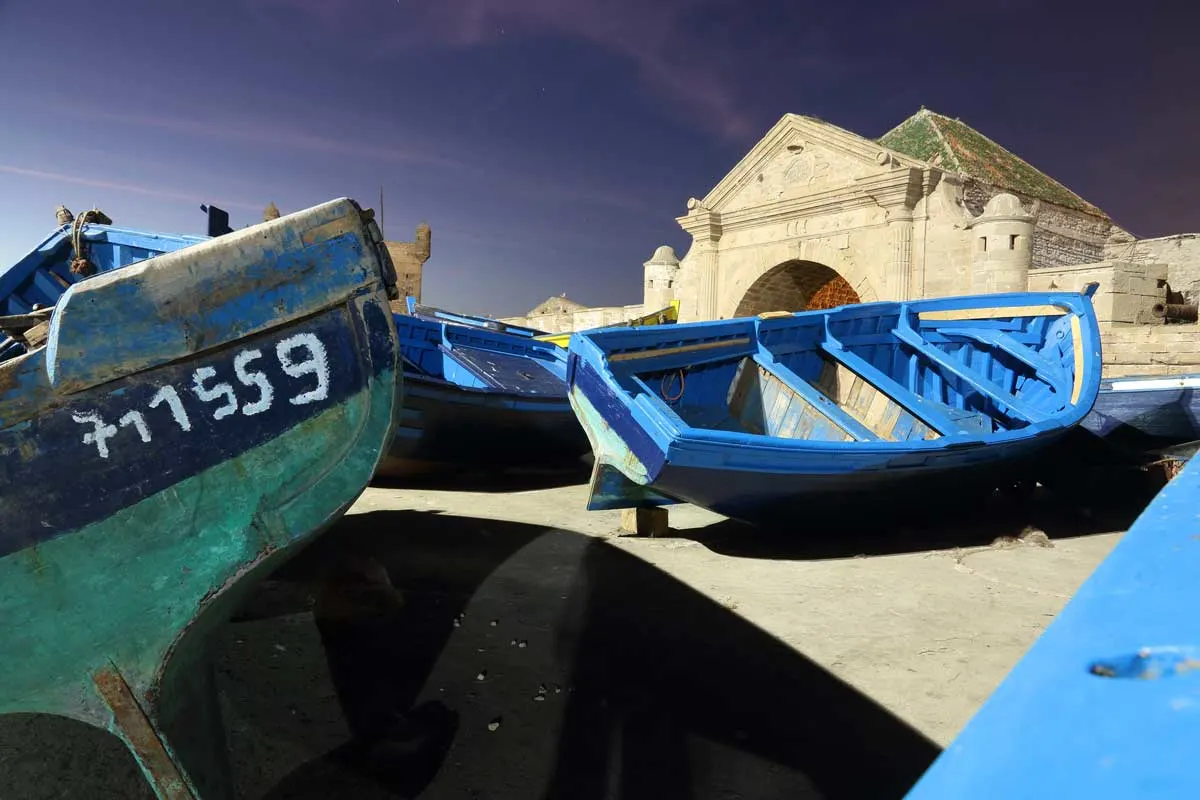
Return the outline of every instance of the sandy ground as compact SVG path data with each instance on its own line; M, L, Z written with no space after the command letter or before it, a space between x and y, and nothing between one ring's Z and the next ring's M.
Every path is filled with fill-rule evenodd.
M585 487L578 484L523 489L511 482L503 486L367 490L346 518L257 589L217 642L217 670L239 795L248 798L668 798L720 800L820 797L899 797L964 724L1118 539L1125 521L1092 522L1039 501L920 532L851 534L827 523L798 520L793 530L763 534L689 506L671 510L672 535L654 539L617 537L618 512L584 512ZM115 737L75 722L20 716L0 719L0 798L149 798L135 764ZM348 554L376 559L398 591L318 591L323 571ZM414 708L409 726L378 744L350 735ZM1020 543L996 538L1017 535L1029 523L1049 534Z

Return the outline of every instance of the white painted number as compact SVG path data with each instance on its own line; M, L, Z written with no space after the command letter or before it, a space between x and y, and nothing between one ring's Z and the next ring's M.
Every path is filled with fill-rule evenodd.
M324 400L329 396L330 368L326 347L313 333L300 333L280 341L276 346L276 356L283 371L293 379L315 376L317 385L290 398L289 404L300 406ZM143 444L152 441L151 429L141 411L129 410L113 425L106 423L97 411L72 414L76 423L93 426L83 434L83 443L95 446L98 455L106 460L109 456L108 441L122 429L133 426ZM233 371L240 385L256 388L258 395L255 399L244 401L241 406L242 415L250 416L269 411L273 405L275 390L264 371L250 368L251 363L264 357L258 348L240 351L233 359ZM215 420L226 418L238 410L239 402L232 385L227 382L210 383L218 374L214 366L196 368L192 377L192 391L200 401L207 403L222 402L212 413ZM171 385L164 385L157 390L148 403L150 410L166 404L175 423L185 432L192 430L191 421L177 389ZM294 359L300 349L306 351L300 360Z
M301 333L280 341L276 347L277 356L285 373L294 378L298 378L308 374L314 374L317 378L316 388L291 398L289 402L295 405L302 405L325 399L328 393L329 377L329 367L325 348L318 338L310 333ZM302 347L308 350L309 356L306 360L299 362L292 362L291 352Z
M128 412L118 420L119 425L123 428L132 424L138 432L142 442L147 443L151 441L151 436L143 415L139 412L135 410Z
M213 418L219 420L237 411L237 401L231 385L227 383L218 383L210 388L205 386L204 382L216 376L216 369L206 366L197 369L193 376L193 390L199 399L206 402L211 402L225 397L226 403L213 412Z
M175 388L170 385L165 385L155 394L148 404L151 409L155 408L164 402L166 402L176 423L185 431L191 431L190 420Z
M106 441L118 432L116 427L105 423L98 413L90 412L82 414L73 414L73 418L77 423L94 425L93 430L84 434L83 439L83 444L95 444L100 458L108 458L109 452Z
M242 413L248 416L258 414L267 410L271 407L273 396L273 390L265 374L259 371L248 371L245 366L250 362L261 357L261 351L256 349L241 352L234 358L234 371L239 381L245 386L257 386L259 390L259 396L257 400L243 404Z

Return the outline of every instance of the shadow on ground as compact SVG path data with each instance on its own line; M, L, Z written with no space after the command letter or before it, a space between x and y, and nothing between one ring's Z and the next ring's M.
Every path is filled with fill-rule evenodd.
M577 465L555 470L528 470L484 471L450 470L403 477L392 477L376 476L371 485L379 488L400 489L500 493L549 489L588 483L591 466L581 462Z
M937 755L938 747L868 698L723 606L603 540L527 525L411 511L382 511L349 516L263 584L224 631L218 649L218 673L240 796L273 798L603 798L713 798L900 797ZM16 775L0 775L0 797L149 797L117 741L77 724L52 722L46 731L4 736L6 764L25 765Z
M1018 538L1031 531L1043 533L1049 540L1127 530L1163 484L1148 481L1142 486L1110 494L1097 493L1085 498L1058 493L1042 488L1024 495L997 495L977 506L957 509L940 508L935 500L926 511L900 520L887 508L881 508L862 521L848 522L846 517L816 514L793 520L781 520L773 526L756 527L727 519L702 528L670 531L670 535L690 539L724 555L769 559L818 559L884 555L931 550L985 546L1005 538Z

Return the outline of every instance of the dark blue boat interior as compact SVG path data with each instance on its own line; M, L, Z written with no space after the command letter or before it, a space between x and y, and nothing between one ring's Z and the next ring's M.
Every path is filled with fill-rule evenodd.
M88 278L71 270L71 262L76 256L76 244L73 240L71 225L64 225L49 236L29 254L0 273L0 316L23 315L41 309L53 308L70 286ZM207 240L208 237L153 233L98 224L88 224L81 227L79 238L85 256L97 274L132 265L149 258ZM28 349L19 339L0 331L0 361L22 354Z
M402 314L394 314L406 376L444 382L466 389L539 397L565 398L566 351L550 343L538 341L522 336L426 319Z
M692 429L781 438L832 441L898 441L937 440L947 436L972 439L1007 431L1033 431L1054 424L1080 387L1075 368L1075 345L1079 332L1078 316L1052 306L1032 315L955 319L955 313L921 310L926 303L851 306L833 311L648 328L589 332L588 338L604 351L614 380L631 398L648 397L651 411Z

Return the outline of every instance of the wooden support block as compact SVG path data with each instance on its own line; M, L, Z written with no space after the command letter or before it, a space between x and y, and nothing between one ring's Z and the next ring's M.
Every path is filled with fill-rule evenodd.
M668 529L668 509L664 507L652 507L648 508L626 508L621 510L621 532L629 534L657 537L667 535Z

